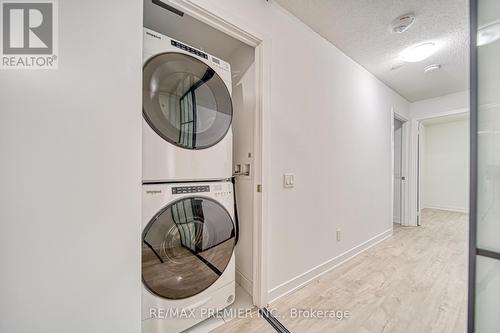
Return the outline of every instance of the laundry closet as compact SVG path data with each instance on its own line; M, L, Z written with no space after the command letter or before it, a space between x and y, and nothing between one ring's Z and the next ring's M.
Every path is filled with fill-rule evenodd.
M226 322L240 310L252 308L257 291L254 287L254 236L256 211L254 199L258 188L256 173L260 167L256 151L258 138L256 110L257 101L256 88L255 49L248 45L184 13L177 11L164 2L144 0L143 130L143 210L142 233L142 332L205 332ZM211 316L211 311L224 309L223 316Z

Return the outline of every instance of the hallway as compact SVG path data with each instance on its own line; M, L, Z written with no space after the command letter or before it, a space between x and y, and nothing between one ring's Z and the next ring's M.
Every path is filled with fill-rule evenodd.
M422 212L422 227L402 227L395 225L393 236L336 269L312 282L306 286L272 304L273 312L291 332L356 332L368 333L383 332L450 332L457 333L466 331L466 242L467 214L427 209ZM234 320L214 332L220 333L227 332L263 332L265 326L262 318ZM291 318L291 309L310 309L344 311L349 312L350 318L341 320L329 318Z

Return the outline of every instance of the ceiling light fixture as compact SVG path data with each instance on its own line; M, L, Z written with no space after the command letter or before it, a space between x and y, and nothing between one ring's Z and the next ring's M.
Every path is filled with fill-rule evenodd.
M494 42L500 39L500 21L495 21L488 24L482 26L478 29L477 38L477 46L481 46L489 44Z
M424 68L424 72L427 73L431 73L437 71L441 69L441 64L432 64L430 65L429 65Z
M390 30L394 33L402 33L404 32L414 23L415 17L412 13L408 13L400 16L394 20L392 21Z
M402 61L409 62L418 62L428 58L436 51L436 47L435 43L431 42L427 42L425 43L419 44L408 48L401 52L400 57Z

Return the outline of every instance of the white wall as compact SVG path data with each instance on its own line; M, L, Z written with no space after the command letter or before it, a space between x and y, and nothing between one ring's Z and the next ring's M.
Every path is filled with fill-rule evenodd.
M469 124L467 119L462 119L453 121L435 124L425 125L423 158L421 166L422 170L422 208L434 208L466 212L468 211L469 175L469 141L468 128Z
M418 119L425 118L444 113L456 110L461 110L469 108L469 90L461 92L446 95L430 99L423 100L411 103L410 106L410 110L411 118Z
M140 332L140 273L141 89L142 1L89 1L59 0L59 70L0 71L0 82L0 332L32 333L76 332Z
M391 106L406 115L410 104L367 71L295 18L270 1L194 0L196 4L237 26L242 24L271 38L271 71L270 140L263 144L270 148L270 184L264 184L264 191L268 191L270 212L268 223L269 236L268 275L271 299L297 286L301 282L332 266L339 255L376 237L389 234L392 226L391 195ZM282 178L285 172L295 172L296 185L294 189L283 189ZM336 228L342 229L342 242L335 242Z

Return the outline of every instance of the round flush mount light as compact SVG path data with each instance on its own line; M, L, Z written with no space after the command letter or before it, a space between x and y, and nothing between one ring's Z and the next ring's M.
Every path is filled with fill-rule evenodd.
M392 22L390 28L391 32L396 33L402 33L404 32L414 23L415 17L412 13L408 13L400 16L394 20Z
M400 55L401 60L408 62L418 62L426 59L432 55L436 51L436 47L435 43L431 42L427 42L421 44L415 45L404 50Z
M500 39L500 19L499 21L495 21L485 25L479 27L477 35L477 46L481 46L489 44L494 42Z
M431 64L433 65L429 65L424 68L424 72L426 73L430 73L435 72L441 69L441 64Z

